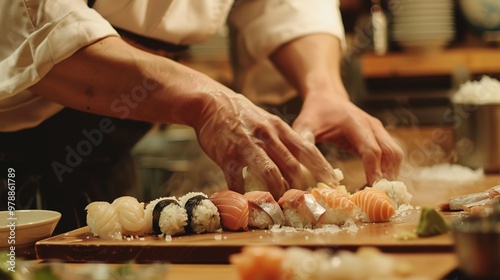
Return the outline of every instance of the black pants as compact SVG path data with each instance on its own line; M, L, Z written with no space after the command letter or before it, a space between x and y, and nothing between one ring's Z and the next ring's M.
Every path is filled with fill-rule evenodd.
M65 109L35 128L9 133L0 133L0 201L1 210L5 210L7 205L7 180L8 168L15 169L15 199L16 209L41 209L56 210L63 214L54 234L65 232L86 225L86 205L92 201L110 201L122 195L132 195L140 199L141 195L130 151L134 145L152 126L147 123L118 119L89 114L69 109Z

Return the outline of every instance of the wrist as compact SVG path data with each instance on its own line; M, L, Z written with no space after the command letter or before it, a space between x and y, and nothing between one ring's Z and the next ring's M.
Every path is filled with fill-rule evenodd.
M332 97L346 99L344 100L349 100L349 96L346 90L340 77L333 77L325 75L311 75L311 77L307 79L307 81L304 86L300 91L301 96L305 100L309 98L322 97L326 94Z

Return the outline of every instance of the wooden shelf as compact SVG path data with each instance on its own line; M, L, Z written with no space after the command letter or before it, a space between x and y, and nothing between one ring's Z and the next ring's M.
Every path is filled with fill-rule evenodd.
M432 53L406 53L404 52L392 53L382 56L378 56L372 53L367 53L362 56L362 72L364 77L375 78L406 76L419 76L450 75L459 67L463 67L468 70L471 74L484 73L500 73L500 49L490 48L455 48Z

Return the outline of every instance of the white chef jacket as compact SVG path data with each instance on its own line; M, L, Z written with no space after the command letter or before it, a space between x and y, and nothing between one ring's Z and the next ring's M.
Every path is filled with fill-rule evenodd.
M61 105L46 100L28 89L43 77L55 64L70 56L79 49L107 36L118 36L113 26L144 36L176 44L190 45L204 41L227 23L231 32L232 56L235 73L235 90L243 93L256 103L279 104L293 97L296 93L285 81L268 60L269 54L283 43L307 34L324 33L338 37L344 43L344 32L337 0L97 0L93 8L88 8L86 0L10 0L0 2L0 34L7 34L0 37L0 131L14 131L35 126L62 109Z

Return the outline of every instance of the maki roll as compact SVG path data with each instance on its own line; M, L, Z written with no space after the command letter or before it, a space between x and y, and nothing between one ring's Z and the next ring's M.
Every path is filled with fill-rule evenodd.
M215 232L221 229L220 216L217 207L209 200L207 195L201 192L191 192L179 198L180 204L182 206L186 209L187 213L187 224L185 228L186 233L196 233Z
M177 235L185 233L184 228L187 224L187 212L179 203L175 197L164 197L151 201L146 207L146 219L149 221L147 230L151 233L169 235Z

